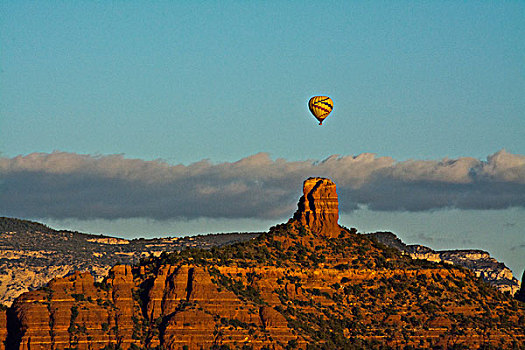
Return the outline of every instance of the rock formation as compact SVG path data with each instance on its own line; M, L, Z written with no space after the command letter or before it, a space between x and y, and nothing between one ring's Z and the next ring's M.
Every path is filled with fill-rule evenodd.
M491 257L488 252L480 250L449 250L435 251L428 247L420 245L407 245L403 242L394 234L390 232L376 232L369 235L385 245L395 248L409 255L415 259L421 259L437 263L441 262L461 266L473 271L479 277L496 288L503 293L507 292L513 295L519 290L519 281L512 275L512 271L502 263Z
M325 238L336 237L339 233L339 228L338 221L339 217L338 208L338 198L335 183L330 180L325 178L312 177L303 182L303 196L299 199L298 208L293 217L292 221L298 222L313 233Z
M107 280L97 284L89 273L75 273L70 276L53 280L45 289L24 294L15 301L10 309L10 328L17 328L17 332L12 332L7 340L9 349L99 349L107 345L115 344L127 350L132 344L152 348L161 345L168 349L179 349L186 345L191 349L210 348L215 345L243 342L254 343L271 342L268 338L271 334L285 343L295 338L288 328L286 319L274 309L245 302L229 289L219 287L207 268L191 265L162 265L155 274L143 268L120 265L112 269ZM239 269L221 268L213 273L230 275L239 273ZM5 318L0 320L0 340L5 340L7 328Z
M8 349L35 350L142 348L185 349L294 349L465 348L519 348L525 341L525 305L491 288L469 271L449 265L416 260L365 236L337 225L337 200L334 183L325 179L310 179L305 182L304 196L294 217L289 223L278 225L254 239L221 248L191 249L142 260L139 266L114 266L102 282L97 283L89 273L77 273L53 280L47 287L20 295L0 320L0 344L5 341Z
M125 240L112 237L65 231L57 231L39 223L11 218L0 217L0 305L10 306L14 299L23 293L43 286L54 278L65 276L76 271L88 271L100 282L112 266L120 264L132 264L149 255L160 256L162 252L168 252L179 251L189 247L209 248L251 239L261 233L239 233L208 235L203 235L195 237L176 237L170 238Z

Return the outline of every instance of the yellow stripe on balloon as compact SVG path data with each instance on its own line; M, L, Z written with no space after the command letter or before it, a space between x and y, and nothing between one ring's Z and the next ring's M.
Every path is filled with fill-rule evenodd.
M333 102L330 97L324 96L313 96L309 101L309 108L314 117L321 122L330 114L333 108Z

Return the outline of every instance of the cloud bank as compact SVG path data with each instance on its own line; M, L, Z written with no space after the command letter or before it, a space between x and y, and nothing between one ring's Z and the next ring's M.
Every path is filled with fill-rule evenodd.
M472 209L502 209L512 207L525 207L525 156L512 154L502 150L482 161L466 157L457 159L396 161L389 157L378 157L369 153L356 156L332 156L320 161L289 161L282 159L272 160L267 153L256 154L237 161L215 164L205 160L188 165L170 165L162 161L148 161L126 158L122 155L96 156L61 152L32 154L10 158L0 158L0 215L29 218L86 219L150 218L160 220L183 218L244 218L273 219L291 216L301 192L303 180L311 176L329 177L337 184L341 211L349 212L362 206L381 211L424 211L445 208Z

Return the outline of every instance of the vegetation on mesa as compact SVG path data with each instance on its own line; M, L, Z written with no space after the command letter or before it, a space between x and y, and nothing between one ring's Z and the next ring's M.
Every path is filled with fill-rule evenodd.
M441 263L437 264L422 260L415 260L364 235L358 234L355 229L341 228L338 238L320 239L304 227L288 223L276 226L266 233L250 241L221 248L203 249L188 249L179 253L165 254L157 259L144 260L140 263L154 275L159 266L184 264L206 266L216 284L233 292L241 299L259 305L268 304L257 287L265 275L257 272L266 267L279 269L283 274L274 281L265 280L261 283L275 286L274 292L278 295L281 304L272 306L286 317L289 326L312 348L327 348L377 347L381 344L400 342L414 347L445 346L447 342L470 346L467 338L474 336L485 338L487 348L491 344L490 333L496 330L511 330L517 334L525 334L525 310L524 305L497 291L465 269ZM508 347L518 347L523 338L510 337L501 343ZM220 267L238 268L239 274L222 275ZM313 282L312 276L322 276ZM437 340L430 336L437 334Z
M263 266L310 268L334 268L338 270L347 270L352 268L364 269L403 268L411 267L448 268L449 265L431 263L423 260L412 260L409 256L403 255L397 250L389 247L358 233L355 229L341 228L338 238L324 239L314 237L305 227L291 224L282 224L271 228L270 230L247 242L239 243L223 247L213 247L209 249L190 248L177 253L164 253L158 258L151 257L141 260L141 265L149 267L183 263L190 264L226 266L236 266L245 268Z
M487 285L467 270L447 265L415 260L350 229L340 227L338 237L322 238L296 222L275 226L268 232L250 241L210 250L190 249L142 261L140 266L114 268L103 283L93 283L91 276L79 274L56 280L43 290L25 294L11 309L25 328L10 339L15 349L40 339L43 349L59 347L60 342L67 342L67 347L80 349L95 339L107 342L106 349L177 349L197 343L208 349L261 349L273 347L287 349L375 349L397 347L409 349L422 348L522 348L525 330L525 311L523 305ZM50 320L44 329L30 321L40 319ZM36 317L41 312L49 314ZM86 289L90 283L94 289Z
M76 271L89 271L97 280L101 280L113 265L137 263L142 255L154 255L158 256L164 251L170 252L183 250L186 246L206 248L213 246L220 246L249 239L261 233L230 233L180 237L168 237L147 239L141 238L130 240L108 236L53 229L43 224L14 218L0 217L0 305L10 306L14 300L24 292L42 287L48 283L53 278L65 276Z
M52 349L61 343L77 349L95 339L102 339L109 347L174 349L187 348L226 349L234 348L253 349L305 349L455 348L522 348L525 341L525 306L492 288L466 269L411 258L364 235L338 225L337 196L334 183L327 179L311 178L304 182L304 194L292 219L249 241L219 248L185 250L179 253L164 253L158 258L145 259L136 267L116 266L102 283L94 283L91 276L79 274L56 280L45 290L26 293L16 301L8 312L8 330L19 324L19 331L7 334L11 344ZM32 320L45 319L44 325Z

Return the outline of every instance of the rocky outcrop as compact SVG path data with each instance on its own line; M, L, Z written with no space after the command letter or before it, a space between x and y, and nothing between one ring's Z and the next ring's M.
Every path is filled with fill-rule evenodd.
M298 208L292 220L302 225L313 233L322 237L336 237L339 233L339 228L338 221L339 217L338 206L338 198L335 183L329 179L324 178L312 177L303 182L303 196L299 199Z
M96 284L91 274L76 272L68 277L53 279L45 289L26 293L17 299L11 308L12 315L8 322L8 329L12 329L18 324L18 332L10 332L8 342L9 348L25 350L34 349L58 349L75 348L80 350L84 349L101 348L107 345L117 344L124 348L128 348L132 344L138 343L134 336L137 324L133 321L138 319L140 312L137 300L133 299L132 295L134 284L130 266L116 266L110 271L109 276L104 283Z
M77 232L63 231L57 231L38 223L10 218L0 217L0 304L8 306L22 293L42 287L54 278L65 276L76 271L88 271L100 282L112 266L120 264L132 264L147 256L160 256L162 252L170 252L183 250L187 247L202 248L210 248L214 246L220 246L254 238L259 233L238 233L152 239L140 239L128 240L112 237L86 234Z
M480 250L448 250L444 251L439 251L440 258L446 263L457 265L473 270L476 275L495 287L502 292L507 292L513 295L518 291L520 285L518 280L513 275L511 270L503 263L490 256L488 252Z
M0 319L0 340L6 340L7 328L16 329L9 336L9 348L25 350L34 349L60 349L75 348L80 350L98 348L113 344L127 350L133 343L137 346L151 348L161 345L168 349L179 349L186 345L191 349L208 349L214 346L227 345L235 348L236 343L270 343L268 336L285 344L296 337L290 332L285 317L270 307L256 305L242 300L232 291L217 285L222 283L212 276L206 267L187 265L164 265L152 276L150 271L135 267L120 265L113 268L104 283L96 283L89 273L75 273L67 277L55 279L45 289L26 293L17 299L10 308L12 315L9 328L5 318ZM243 269L222 268L220 272L214 270L213 274L223 276L246 273Z
M43 286L56 277L62 277L75 270L74 266L66 265L57 265L27 267L23 264L10 263L8 270L7 268L4 274L0 273L0 302L8 306L20 295L25 292L36 289ZM101 274L105 275L109 269L109 267Z
M465 304L463 295L477 295L480 289L469 275L460 270L437 268L415 268L405 263L401 269L342 268L340 264L308 269L293 265L283 268L261 264L251 267L241 267L245 260L239 260L235 266L215 265L204 266L187 264L133 267L116 265L104 282L98 283L87 273L78 273L55 280L44 290L29 292L18 298L10 309L11 315L6 328L10 329L8 349L100 349L110 345L124 349L162 347L166 349L201 349L224 348L283 349L294 344L302 349L320 337L333 335L340 342L332 348L342 348L346 338L351 343L357 334L361 340L382 339L383 327L405 332L404 339L393 335L391 345L404 341L408 345L421 345L424 349L456 341L475 348L488 340L476 332L476 325L462 330L464 336L447 335L455 326L454 315L466 315L471 320L479 319L486 308L495 308L506 313L510 324L518 326L525 313L517 309L513 311L508 300L495 298L491 291L484 291L483 300L470 300ZM493 330L492 343L510 347L513 340L524 341L517 330L508 327L503 334ZM354 258L367 259L358 252L365 246L367 257L375 256L379 252L369 245L357 247L356 251L343 251L338 255ZM435 308L436 297L447 301L439 309ZM362 329L360 324L374 324L376 331ZM324 327L318 332L307 322L319 322L315 327ZM394 308L391 299L403 298ZM506 327L495 319L495 327ZM351 241L358 240L358 236L350 236Z
M369 235L385 245L395 248L409 255L415 259L421 259L439 263L440 262L461 266L472 270L476 275L502 292L507 292L513 295L518 291L520 285L518 280L514 277L511 270L504 264L491 257L488 252L480 250L451 250L435 251L428 247L420 245L407 245L400 240L396 235L390 232L376 232Z
M189 349L305 349L310 347L332 349L363 348L518 348L525 340L525 306L488 286L469 271L445 264L436 264L413 259L352 230L337 226L333 203L321 196L308 197L318 183L316 178L314 186L305 190L305 198L295 218L287 224L278 225L253 240L220 248L187 250L142 260L139 266L116 265L102 282L98 282L88 273L76 273L54 280L45 288L22 294L8 310L6 320L7 335L0 332L0 343L6 339L7 349L42 350L121 348L125 350L138 348ZM320 217L327 217L332 224L323 226ZM324 211L319 209L320 202L328 208Z

